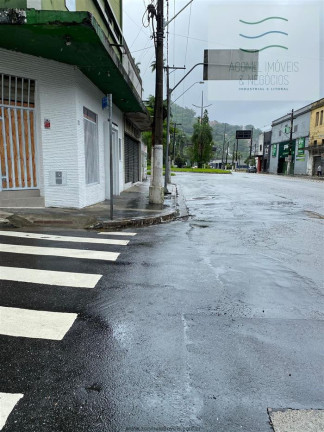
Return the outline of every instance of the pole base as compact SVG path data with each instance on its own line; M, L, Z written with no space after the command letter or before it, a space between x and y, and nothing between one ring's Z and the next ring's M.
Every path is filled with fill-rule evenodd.
M153 204L163 204L164 202L164 188L159 186L150 186L149 189L149 202Z

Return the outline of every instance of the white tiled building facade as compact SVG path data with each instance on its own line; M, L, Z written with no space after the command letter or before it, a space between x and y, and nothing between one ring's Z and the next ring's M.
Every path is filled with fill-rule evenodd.
M102 110L102 97L105 96L88 78L79 71L77 67L42 58L0 49L0 74L26 78L35 81L35 161L37 173L37 187L44 198L46 207L67 207L80 208L94 204L109 198L109 150L108 111ZM125 185L124 166L124 114L113 104L113 112L114 194L118 194L130 185ZM89 112L92 117L92 132L96 129L98 138L91 169L97 171L90 176L96 180L87 182L86 169L85 116L83 112ZM139 145L139 161L141 156L141 146ZM0 182L0 192L2 186Z

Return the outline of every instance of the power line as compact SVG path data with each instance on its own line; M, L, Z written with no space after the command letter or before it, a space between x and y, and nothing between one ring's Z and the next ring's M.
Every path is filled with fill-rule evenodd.
M188 46L189 38L190 28L191 20L192 6L192 2L190 5L190 9L188 25L187 39L186 46L185 54L184 65L186 65L187 56Z
M192 7L192 3L191 2L190 7L189 18L188 23L187 38L186 43L185 56L184 61L184 65L186 65L188 48L189 37L191 20ZM183 94L182 103L184 106L185 92ZM184 112L182 112L182 123L184 120ZM184 92L184 82L182 88ZM174 39L175 41L175 36ZM185 72L184 73L185 75Z
M149 50L155 47L152 46L150 47L146 47L138 50L132 51L131 50L131 54L146 50Z

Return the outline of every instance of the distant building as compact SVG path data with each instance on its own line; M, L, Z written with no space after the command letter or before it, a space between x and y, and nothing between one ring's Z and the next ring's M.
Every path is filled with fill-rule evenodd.
M324 170L324 106L324 97L316 102L313 103L311 108L310 129L310 134L309 141L307 149L308 149L309 155L308 172L312 175L316 175L317 169L320 164L322 167L322 173Z
M141 143L141 131L150 128L150 119L142 100L142 82L137 68L125 42L122 31L122 0L18 0L0 0L0 25L0 200L0 206L16 205L66 207L82 208L110 198L110 145L113 153L113 193L117 195L145 175L142 158L146 155ZM112 93L113 107L113 135L111 144L108 125L108 111L102 108L102 98Z
M271 147L271 151L269 167L269 173L287 174L288 162L291 158L290 169L290 174L309 174L307 169L308 163L308 152L307 148L309 139L310 123L312 104L310 104L293 112L292 135L292 139L290 143L291 114L290 113L272 122Z
M214 169L222 169L222 160L220 159L218 160L214 160L210 161L209 166Z
M263 141L263 153L262 168L262 172L269 172L270 159L271 143L271 136L272 132L270 131L268 131L263 133L264 136Z
M259 135L258 142L256 145L255 152L254 154L257 171L257 172L261 172L262 170L262 166L264 150L264 133L263 133Z

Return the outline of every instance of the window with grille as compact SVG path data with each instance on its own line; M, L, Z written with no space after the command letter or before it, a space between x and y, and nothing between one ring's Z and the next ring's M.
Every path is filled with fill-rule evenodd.
M14 106L22 106L30 108L34 108L35 98L35 81L29 79L7 75L2 74L0 77L0 104Z
M98 137L97 116L95 113L84 107L83 109L84 127L85 156L85 168L86 184L99 183L99 158Z

